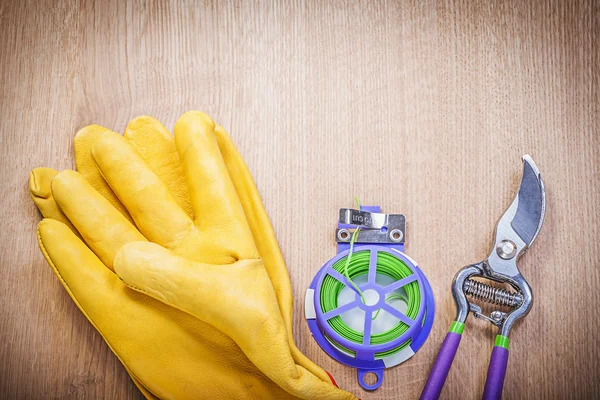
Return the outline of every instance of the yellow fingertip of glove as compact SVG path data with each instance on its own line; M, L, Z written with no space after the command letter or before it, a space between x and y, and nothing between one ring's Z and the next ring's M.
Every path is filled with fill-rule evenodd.
M75 157L76 159L77 169L86 179L91 180L98 179L100 176L94 163L91 157L91 150L97 139L107 132L112 133L109 129L98 125L89 125L79 130L76 134L74 140Z
M76 133L75 138L75 142L85 140L91 137L91 138L95 139L96 136L106 131L109 131L109 129L99 125L93 124L82 128Z
M87 183L81 175L75 171L71 170L63 170L54 177L51 182L52 194L59 204L61 203L61 200L68 201L69 196L71 195L70 190L71 184L75 181L84 181Z
M125 138L120 135L110 131L107 131L98 136L98 137L91 147L91 153L93 158L97 161L97 158L99 155L110 154L110 150L115 146L129 146Z
M163 124L156 119L152 117L143 115L145 116L140 116L133 119L129 122L124 133L124 137L131 138L135 135L140 134L144 134L150 130L150 133L154 134L158 132L166 138L173 138Z
M182 133L188 131L193 132L208 133L213 134L215 128L215 124L213 120L206 114L200 111L190 111L183 114L177 121L174 128L174 135L177 141L178 132L180 136Z
M43 199L48 199L51 195L51 183L53 179L58 173L56 170L49 168L44 168L40 167L32 170L29 177L29 190L32 197L35 202L35 196Z
M68 227L76 236L80 236L76 229L62 211L55 200L52 191L52 180L58 175L57 171L50 168L36 168L31 171L29 178L29 189L31 198L38 209L42 214L44 218L51 218L60 222Z
M38 224L38 232L42 238L56 236L56 232L62 234L62 230L64 229L65 225L58 221L48 218L43 218Z

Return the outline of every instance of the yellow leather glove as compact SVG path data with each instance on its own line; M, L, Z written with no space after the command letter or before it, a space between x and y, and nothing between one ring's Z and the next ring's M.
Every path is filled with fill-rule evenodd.
M187 397L236 398L285 398L286 394L256 369L232 342L209 326L183 313L126 290L109 270L64 225L46 219L39 225L40 244L53 268L77 304L105 338L115 353L121 359L140 388L149 397L148 389L160 397L183 398ZM121 214L74 172L62 172L52 185L52 192L56 198L57 206L44 182L49 182L55 172L37 169L32 176L32 194L44 215L69 223L61 211L70 219L94 252L110 267L116 251L125 242L144 239L127 220L129 214L113 194L111 203L121 210ZM281 313L276 325L285 320L287 334L291 335L291 293L284 265L267 218L251 178L242 160L225 133L217 129L217 135L225 163L231 175L244 212L254 236L263 234L259 247L261 256L268 260L267 270L277 291ZM96 151L99 157L117 156L119 165L130 173L129 156L133 156L135 168L140 168L142 184L147 190L155 185L157 174L166 183L177 182L177 164L167 160L177 160L170 135L154 119L143 118L132 121L126 135L156 173L149 181L142 181L152 175L138 155L126 146L123 139L107 133L103 139L106 151ZM289 392L304 398L352 398L352 396L316 379L320 374L327 378L324 372L302 356L290 340L287 351L271 350L284 364L271 365L272 357L259 356L258 365ZM80 170L110 200L112 191L102 183L103 179L95 165L79 157L87 152L78 151L77 163ZM152 226L143 212L136 220L139 209L131 213L141 229L149 229L164 240L174 233L162 224ZM173 193L171 205L180 203L180 218L191 213L186 194L176 189L186 185L176 184L169 187ZM188 120L210 125L211 121L199 113L186 115ZM80 145L76 142L76 151L93 141L81 139L101 134L78 134ZM288 365L291 354L296 362L317 373L311 374L293 362ZM184 253L193 259L199 256L184 245ZM170 197L163 186L158 204ZM215 156L214 147L208 146L207 155ZM119 198L119 183L112 184ZM171 248L177 253L181 250L171 244ZM116 169L108 165L109 174ZM149 348L157 349L150 355Z

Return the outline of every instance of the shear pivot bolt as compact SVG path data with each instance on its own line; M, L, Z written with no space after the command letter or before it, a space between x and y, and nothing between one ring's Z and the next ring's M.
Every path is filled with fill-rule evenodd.
M515 243L509 240L503 240L497 245L496 250L497 254L503 259L507 259L506 260L510 259L514 257L516 253L516 248L517 250Z

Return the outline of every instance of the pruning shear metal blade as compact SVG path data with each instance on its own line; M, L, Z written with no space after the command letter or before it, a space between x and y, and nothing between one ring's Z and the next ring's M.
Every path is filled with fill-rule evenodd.
M506 276L514 276L519 273L515 260L526 252L537 237L543 223L545 212L545 194L544 185L539 170L530 155L524 155L523 160L523 174L518 192L515 198L498 222L496 229L496 235L494 247L487 261L490 268L498 274Z
M511 222L511 225L515 232L528 247L532 244L539 232L544 219L545 209L545 195L543 183L539 170L529 155L523 156L524 165L523 174L520 187L517 197L518 201L516 212Z

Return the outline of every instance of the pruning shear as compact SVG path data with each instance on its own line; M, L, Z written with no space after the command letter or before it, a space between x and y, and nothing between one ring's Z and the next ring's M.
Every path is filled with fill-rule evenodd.
M523 158L524 168L519 190L514 200L497 223L494 244L489 255L485 260L462 268L455 276L452 286L452 292L457 308L457 316L446 336L421 395L422 400L438 399L459 345L469 311L477 317L488 321L499 328L492 353L483 395L483 399L501 399L508 358L509 334L514 322L528 314L532 306L533 298L531 288L518 269L517 262L518 258L523 255L536 239L543 223L545 214L545 189L539 170L530 155L525 155ZM467 296L489 303L510 308L510 311L495 310L488 315L483 314L481 307L468 300ZM508 283L514 291L492 286L474 279L476 276L500 283Z

